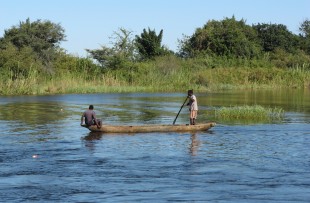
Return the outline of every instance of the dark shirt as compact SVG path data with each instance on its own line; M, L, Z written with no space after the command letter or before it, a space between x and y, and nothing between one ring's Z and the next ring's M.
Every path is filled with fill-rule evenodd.
M95 123L94 124L94 119L96 119L96 115L94 111L92 110L88 110L90 109L86 110L83 114L83 117L85 117L85 124L91 126L89 125L94 125Z

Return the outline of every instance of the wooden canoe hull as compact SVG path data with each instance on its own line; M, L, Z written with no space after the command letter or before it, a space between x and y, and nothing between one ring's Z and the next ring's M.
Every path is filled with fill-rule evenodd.
M88 127L89 130L93 132L115 133L139 133L160 132L176 132L205 131L216 125L216 123L212 122L208 122L210 123L191 125L129 125L125 126L107 125L102 125L100 129L98 129L96 125Z

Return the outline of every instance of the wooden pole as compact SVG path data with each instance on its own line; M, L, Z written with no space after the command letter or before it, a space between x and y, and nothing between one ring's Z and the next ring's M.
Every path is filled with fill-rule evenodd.
M175 125L175 123L179 115L179 114L181 111L188 98L187 96L186 98L178 113L176 117L173 122L173 125Z

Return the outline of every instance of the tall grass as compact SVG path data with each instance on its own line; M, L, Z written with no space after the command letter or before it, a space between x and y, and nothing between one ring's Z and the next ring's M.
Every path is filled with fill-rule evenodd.
M283 119L284 115L284 110L281 108L273 107L275 108L269 108L258 105L250 106L246 105L244 106L226 107L222 107L218 109L215 110L215 118L220 119L218 120L232 121L236 120L240 121L244 120L259 121L266 121L279 120Z
M64 69L52 75L43 75L34 70L29 72L28 76L20 75L13 77L6 77L0 76L0 95L34 94L82 93L115 92L168 92L183 91L192 88L198 91L215 91L224 89L275 88L306 88L310 87L310 69L306 67L302 67L286 69L281 69L273 67L257 67L253 65L250 67L243 67L252 61L245 61L244 66L238 67L233 67L230 65L241 64L241 61L230 64L229 67L222 67L221 63L214 66L216 63L213 58L183 60L173 56L158 57L156 60L132 64L130 67L107 71L103 71L97 68L89 68L89 62L81 63L77 64L78 68L75 68L74 63L70 63L70 69ZM260 65L259 62L251 62Z

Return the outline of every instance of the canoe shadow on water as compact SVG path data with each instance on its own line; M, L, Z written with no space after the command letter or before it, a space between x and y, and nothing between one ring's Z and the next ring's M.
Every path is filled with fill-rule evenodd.
M113 133L97 132L89 132L87 136L83 137L82 139L86 141L90 141L99 140L103 138L101 137L108 136L133 136L138 133Z
M82 139L86 141L90 141L99 140L106 136L106 137L111 136L132 136L144 134L148 134L148 135L156 133L155 134L161 133L159 134L170 134L172 133L160 132L144 133L129 133L131 132L125 133L113 133L97 132L89 132L87 136L83 137ZM178 132L174 132L175 135Z

